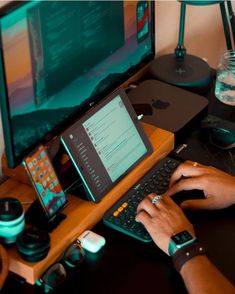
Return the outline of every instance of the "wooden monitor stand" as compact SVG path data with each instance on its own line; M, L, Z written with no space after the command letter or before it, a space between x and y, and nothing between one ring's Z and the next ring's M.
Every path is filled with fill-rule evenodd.
M69 205L64 209L63 213L67 215L66 219L62 221L58 227L50 234L51 240L51 248L46 258L41 261L34 263L28 262L22 259L14 246L7 249L10 259L10 271L26 279L29 284L35 284L37 280L42 274L61 254L66 247L70 244L84 231L92 228L95 224L101 220L104 213L135 183L160 159L166 156L174 147L174 134L147 124L143 124L146 132L150 140L153 147L153 153L150 155L112 189L98 204L80 199L69 194ZM21 200L24 206L26 211L28 207L28 202L33 202L36 197L34 190L30 185L18 182L27 177L21 174L19 180L17 180L17 172L8 170L5 164L4 169L4 173L8 175L14 174L14 177L4 182L0 187L0 197L15 197Z

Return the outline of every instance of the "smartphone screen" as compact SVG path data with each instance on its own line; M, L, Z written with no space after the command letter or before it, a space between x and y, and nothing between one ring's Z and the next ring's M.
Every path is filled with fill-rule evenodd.
M65 192L64 192L45 148L41 144L40 147L22 161L27 171L31 181L36 191L41 204L48 218L53 217L67 202L67 198Z
M148 1L142 1L142 0L137 3L137 12L136 10L137 18L137 38L138 42L140 42L142 41L148 36L149 32L149 12Z

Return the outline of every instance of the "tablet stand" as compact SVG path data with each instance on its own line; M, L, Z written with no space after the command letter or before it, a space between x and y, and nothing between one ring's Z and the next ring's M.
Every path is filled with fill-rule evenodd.
M51 232L66 218L66 214L60 213L56 214L53 218L49 219L47 217L40 204L38 200L36 199L31 205L27 211L25 215L26 224L27 223L50 233Z

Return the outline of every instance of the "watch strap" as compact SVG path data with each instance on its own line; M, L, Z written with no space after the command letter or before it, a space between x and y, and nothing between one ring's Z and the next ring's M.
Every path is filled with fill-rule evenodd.
M178 272L180 272L181 269L184 264L189 260L196 256L201 255L205 255L206 253L206 249L200 242L196 241L178 250L173 254L172 259L175 267Z

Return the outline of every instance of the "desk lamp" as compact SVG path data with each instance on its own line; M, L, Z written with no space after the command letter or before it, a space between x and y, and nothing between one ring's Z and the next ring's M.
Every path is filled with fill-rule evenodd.
M185 20L186 6L187 4L194 5L206 5L219 4L222 18L223 25L227 48L228 50L232 49L228 19L227 18L226 10L224 1L218 0L220 1L211 0L205 1L201 0L195 1L191 0L180 0L181 4L179 33L178 44L175 49L175 53L161 56L154 61L150 67L150 75L165 82L201 93L207 90L210 86L212 81L210 68L207 62L197 56L186 54L186 50L183 43L184 39L184 32ZM225 2L227 2L231 25L232 29L234 29L233 22L234 24L234 17L230 0Z

